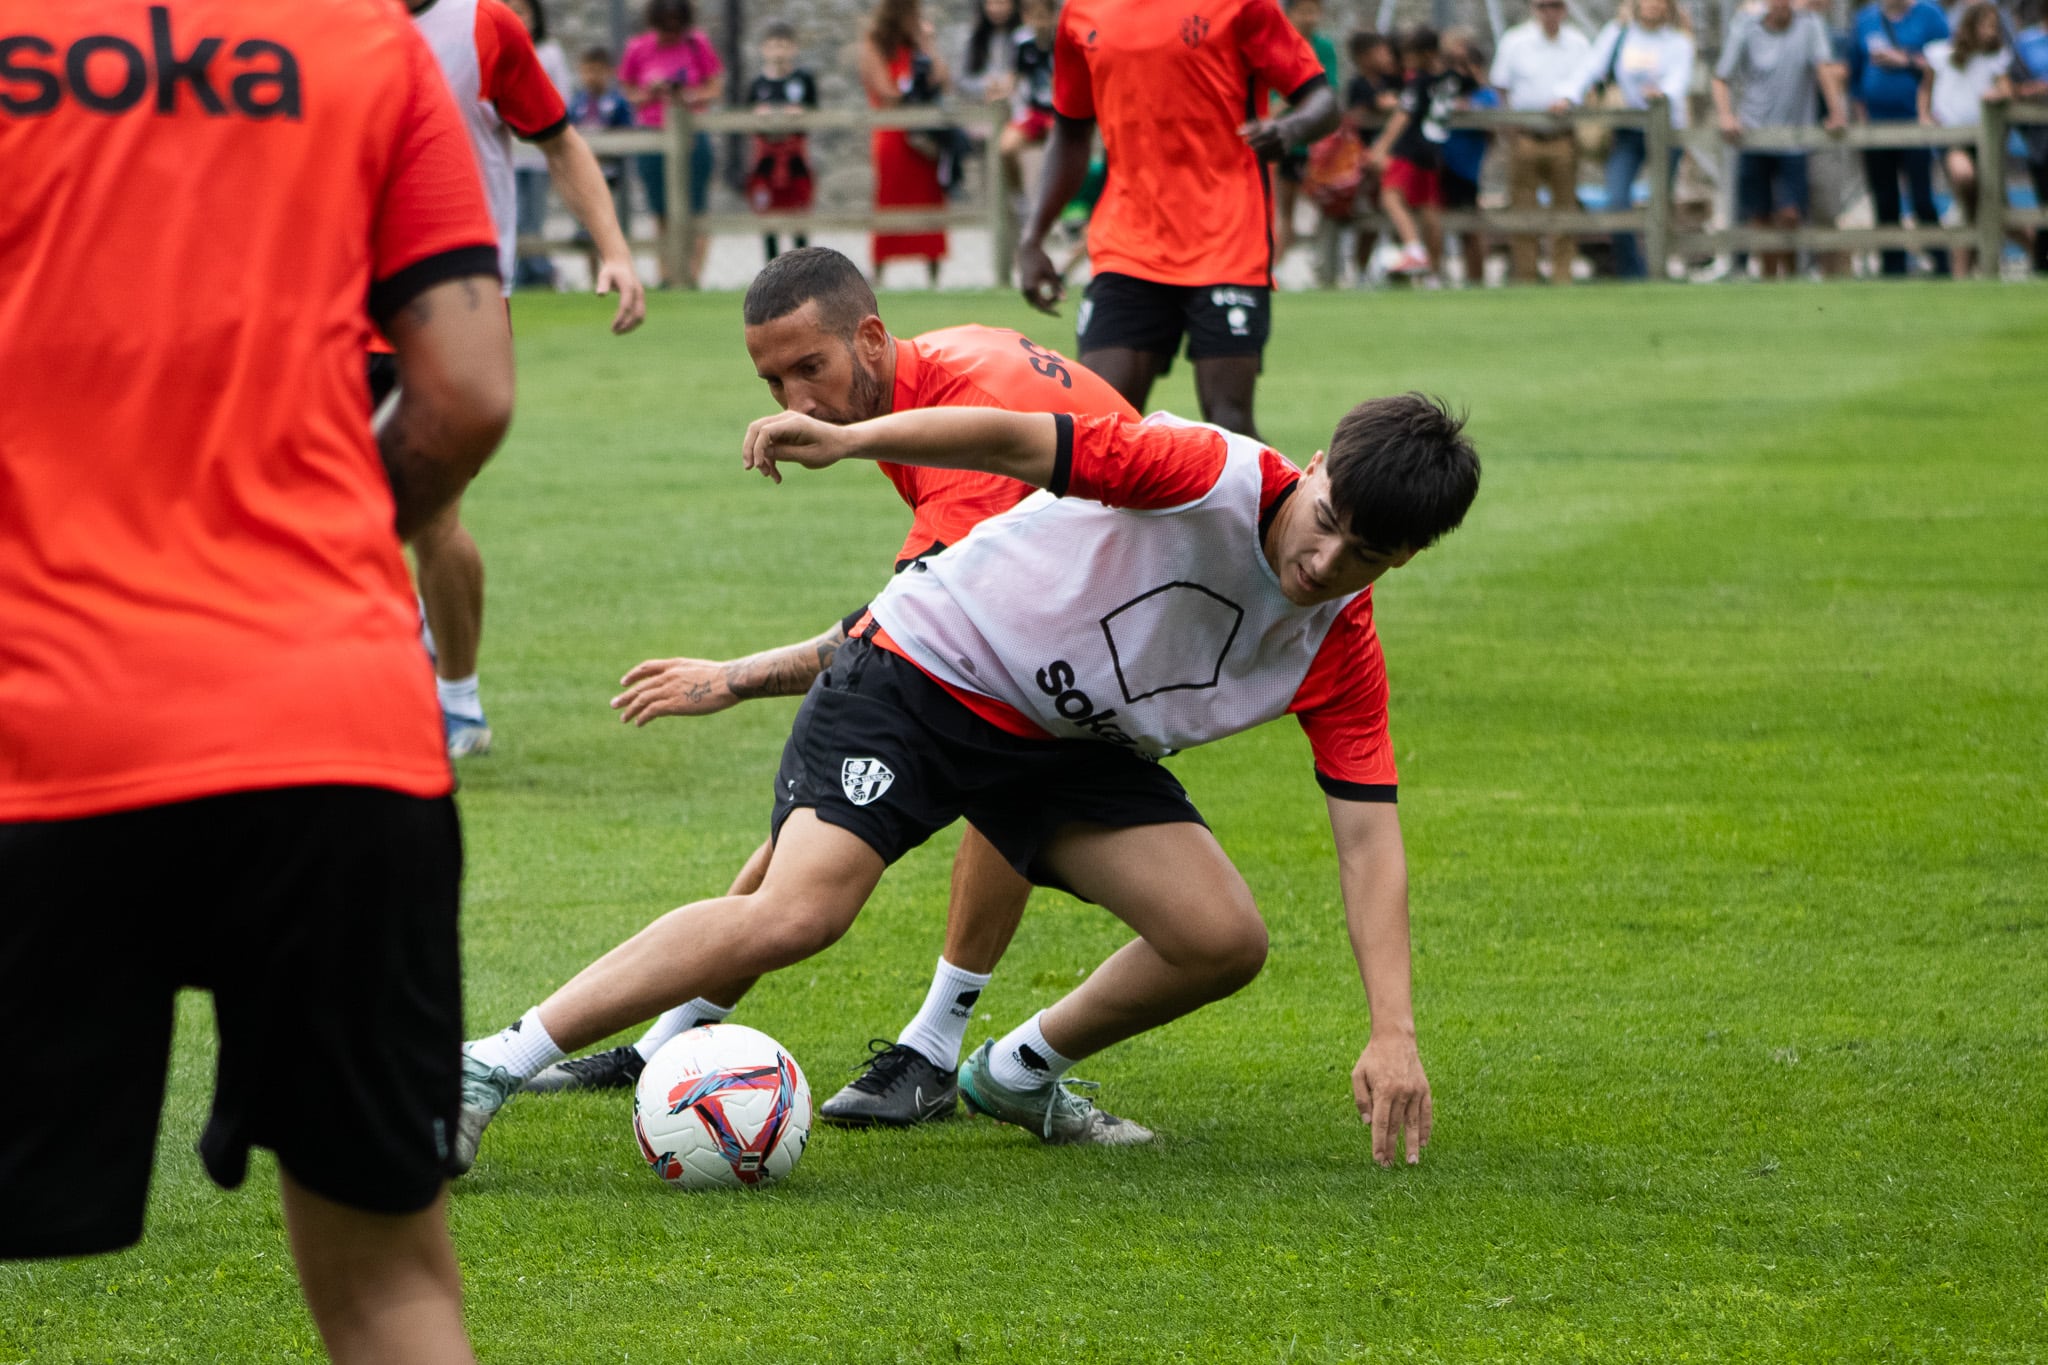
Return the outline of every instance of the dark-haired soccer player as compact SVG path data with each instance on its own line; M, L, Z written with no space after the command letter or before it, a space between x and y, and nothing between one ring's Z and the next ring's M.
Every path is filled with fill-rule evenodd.
M1080 358L1142 411L1155 377L1167 372L1184 336L1204 419L1255 438L1254 392L1270 330L1274 216L1267 164L1334 131L1341 116L1318 56L1273 0L1068 0L1059 19L1054 52L1054 124L1038 195L1019 242L1018 266L1024 297L1048 314L1064 293L1059 274L1042 247L1043 239L1087 177L1094 131L1100 126L1109 172L1087 238L1094 272L1075 323ZM1286 96L1290 112L1277 119L1259 117L1270 92Z
M889 335L868 282L851 259L827 248L804 248L777 257L753 281L743 302L746 346L771 395L787 410L843 424L892 412L935 406L983 406L1136 419L1137 414L1101 378L1015 332L976 326L954 327L899 341ZM957 1064L972 1010L1018 926L1030 885L969 826L955 861L944 948L923 1004L892 1044L878 1049L862 1074L821 1106L820 1116L838 1124L903 1126L951 1113L957 1108ZM809 640L727 662L680 657L645 661L628 673L614 704L625 721L643 725L660 716L708 715L754 697L802 695L844 644L857 612ZM883 464L882 468L914 515L895 563L899 572L963 539L977 523L1012 507L1032 490L1014 479L990 473ZM726 1019L751 981L724 983L663 1013L637 1042L546 1066L525 1085L536 1091L630 1087L661 1044L693 1025ZM526 1070L551 1056L545 1003L533 1012L534 1021L476 1048L492 1064ZM728 894L749 894L759 889L770 851L765 843L742 870ZM616 951L657 974L672 965L661 950L632 941Z
M775 783L774 852L759 892L684 906L639 935L642 961L602 959L548 1001L545 1029L561 1042L589 1041L702 985L785 967L830 945L850 926L889 863L963 815L1024 875L1100 903L1139 933L1070 995L979 1051L962 1066L960 1087L972 1107L1057 1142L1122 1144L1150 1138L1142 1126L1104 1114L1060 1082L1074 1061L1236 991L1262 968L1267 936L1248 889L1160 757L1295 712L1308 733L1332 823L1347 919L1371 1009L1372 1033L1352 1075L1357 1105L1373 1126L1375 1159L1392 1162L1403 1133L1413 1162L1432 1122L1410 999L1407 891L1380 653L1368 588L1457 525L1477 492L1479 464L1457 418L1416 394L1360 403L1303 471L1247 438L1157 415L1148 421L932 408L839 427L789 411L750 426L744 460L774 478L781 462L820 468L850 458L1001 473L1047 489L894 579L799 709ZM468 1049L462 1142L471 1142L519 1082Z
M459 818L399 540L456 497L508 424L514 375L490 221L456 103L402 10L378 0L43 0L0 6L0 261L0 752L0 1029L53 1031L65 1046L15 1060L23 1097L0 1125L0 1258L90 1255L129 1245L142 1234L178 990L209 990L219 1030L217 1082L199 1154L215 1182L238 1186L252 1145L277 1153L284 1216L311 1316L335 1362L466 1362L459 1275L441 1201L460 1081ZM406 365L408 384L374 439L361 364L373 317Z

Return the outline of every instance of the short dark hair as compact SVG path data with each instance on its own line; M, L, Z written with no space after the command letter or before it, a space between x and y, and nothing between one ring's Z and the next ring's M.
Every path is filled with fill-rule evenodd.
M864 318L880 315L874 292L856 264L845 255L826 247L804 247L778 255L755 276L743 300L743 322L748 327L757 326L789 315L815 299L819 304L819 321L827 331L849 340Z
M601 64L609 68L613 63L611 52L606 46L592 46L585 49L580 56L580 60L585 63L596 63Z
M1465 416L1453 414L1441 400L1413 392L1359 403L1339 422L1329 445L1327 464L1333 508L1354 535L1373 549L1388 553L1426 548L1459 525L1479 491L1480 461L1464 431Z
M1417 25L1402 35L1399 45L1400 51L1405 54L1424 54L1437 52L1440 48L1440 38L1436 30L1425 25Z
M1355 64L1366 55L1383 48L1391 47L1391 43L1385 35L1373 30L1358 30L1350 34L1347 41L1347 50Z
M759 40L763 42L779 40L796 44L797 34L795 27L788 22L779 20L770 23L764 27Z
M645 24L651 30L659 29L667 25L687 30L694 27L694 8L690 0L648 0L645 11Z

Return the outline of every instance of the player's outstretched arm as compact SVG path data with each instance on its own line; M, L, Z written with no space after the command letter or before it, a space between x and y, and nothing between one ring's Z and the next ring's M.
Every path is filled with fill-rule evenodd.
M384 330L393 347L403 381L390 405L378 417L375 436L393 492L398 535L408 537L456 498L496 448L510 422L515 390L509 325L494 275L471 275L450 279L424 289L386 320Z
M629 246L617 218L614 202L597 159L575 127L568 127L538 144L546 156L552 183L571 213L589 234L598 251L599 263L593 291L600 296L616 290L620 300L611 326L614 334L624 334L638 327L645 317L645 288L636 273Z
M991 408L931 408L908 410L849 425L833 425L789 411L753 421L744 440L744 466L780 483L779 464L789 463L816 470L852 458L928 467L983 471L1006 476L1043 488L1054 480L1058 466L1060 422L1051 414L1014 412Z
M1336 846L1347 925L1368 999L1371 1021L1369 1040L1352 1075L1354 1098L1362 1118L1371 1126L1373 1159L1384 1167L1396 1162L1404 1144L1407 1162L1416 1163L1430 1136L1433 1115L1430 1087L1419 1056L1412 1003L1407 874L1396 805L1326 798Z
M745 701L768 697L801 695L832 661L847 638L843 621L811 639L727 661L680 658L648 660L638 665L622 679L623 692L610 701L622 722L642 726L664 716L697 716L713 714Z
M1043 240L1064 209L1085 184L1091 160L1095 120L1056 115L1036 196L1019 240L1016 258L1020 286L1025 298L1039 311L1057 316L1057 304L1064 295L1064 282L1043 247Z

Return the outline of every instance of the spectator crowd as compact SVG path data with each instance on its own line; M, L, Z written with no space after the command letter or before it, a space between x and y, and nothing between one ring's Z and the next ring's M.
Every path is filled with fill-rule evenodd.
M1289 148L1274 167L1275 257L1305 247L1318 283L1405 281L1424 286L1661 275L1632 231L1593 237L1476 231L1470 209L1630 209L1675 186L1689 154L1688 196L1726 223L1778 229L1852 221L1929 226L1975 219L1981 193L1975 145L1786 149L1763 131L1896 124L1975 127L1987 101L2048 98L2048 0L2019 0L2010 12L1991 0L1869 0L1831 29L1828 0L1740 0L1703 56L1693 0L1624 0L1612 19L1589 34L1569 0L1526 0L1526 15L1499 35L1495 51L1471 28L1352 31L1342 48L1323 30L1323 0L1282 0L1287 16L1310 43L1346 110L1342 128L1313 145ZM942 42L926 0L876 0L855 45L859 87L869 108L980 105L1003 109L998 136L952 127L871 132L872 202L877 209L944 209L976 158L1019 205L1030 198L1052 126L1053 35L1059 0L977 0L958 50ZM758 21L753 69L731 74L688 0L646 0L642 27L619 55L591 46L572 64L548 34L545 0L507 0L525 22L579 129L662 128L674 104L701 112L731 103L764 114L820 107L819 75L803 63L803 35L784 18ZM757 213L786 213L813 205L819 168L805 134L770 130L730 142L728 180ZM668 157L652 153L602 162L624 222L635 180L658 232L671 209ZM1767 251L1698 264L1702 277L1847 272L1848 254ZM874 271L899 258L921 262L935 284L949 245L944 227L873 233ZM1642 128L1567 117L1574 108L1647 111L1662 103L1675 133L1668 158L1655 166ZM1971 252L1888 248L1876 257L1883 275L1970 273ZM691 140L680 201L693 215L706 212L720 148L702 131ZM2009 161L2025 167L2037 203L2048 191L2048 127L2016 128ZM549 190L544 166L518 165L521 236L540 234ZM1494 132L1453 126L1459 112L1497 108L1556 120ZM520 261L521 284L550 286L553 268L545 257ZM2036 272L2048 273L2048 230L2021 241ZM1720 153L1685 132L1695 121L1719 133ZM697 234L686 276L696 279L710 238ZM781 250L783 235L764 223L765 256ZM1084 190L1072 213L1084 217L1092 194ZM1447 241L1444 214L1464 214Z

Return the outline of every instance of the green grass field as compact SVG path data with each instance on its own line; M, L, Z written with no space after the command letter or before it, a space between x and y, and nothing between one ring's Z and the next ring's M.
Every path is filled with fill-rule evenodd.
M1045 1150L1020 1132L969 1118L902 1135L818 1131L796 1176L762 1195L672 1195L639 1164L619 1097L524 1099L504 1114L451 1203L477 1347L491 1361L2024 1361L2048 1352L2048 453L2040 412L2048 320L2038 288L1845 286L1282 298L1259 405L1268 440L1305 459L1355 398L1418 386L1470 407L1486 485L1465 528L1379 589L1413 887L1418 1024L1436 1095L1436 1139L1417 1169L1375 1169L1347 1087L1367 1021L1343 931L1322 799L1291 721L1174 760L1264 907L1274 947L1264 976L1232 1000L1087 1062L1108 1106L1162 1131L1148 1150ZM628 731L604 707L621 673L649 655L734 653L812 634L880 585L907 518L880 476L850 467L773 486L738 471L738 434L768 403L741 348L737 298L662 296L642 335L612 340L590 300L519 299L522 405L514 434L467 504L491 571L484 686L500 749L466 768L468 1013L474 1031L499 1026L656 912L722 887L765 828L768 787L793 701ZM0 1266L0 1361L293 1360L320 1354L294 1285L267 1161L240 1195L213 1190L191 1152L212 1081L210 1011L186 1000L147 1239L139 1250L70 1264ZM938 949L951 839L903 862L844 943L761 987L738 1014L798 1055L820 1100L916 1007ZM1125 936L1102 911L1041 892L983 1004L971 1044L1054 999ZM883 310L900 336L968 319L1019 326L1064 349L1072 334L1006 296L890 296ZM1184 366L1154 404L1194 413Z

